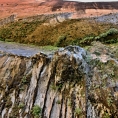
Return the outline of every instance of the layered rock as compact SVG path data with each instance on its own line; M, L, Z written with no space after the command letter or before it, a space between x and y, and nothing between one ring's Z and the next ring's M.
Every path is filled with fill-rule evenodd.
M34 56L30 57L19 56L10 54L5 54L1 53L0 58L0 94L1 92L0 99L0 113L2 118L31 118L35 117L50 118L95 118L99 117L101 118L106 116L111 117L117 118L118 114L118 102L117 104L118 98L118 62L116 56L117 56L114 49L114 53L108 53L109 50L100 44L98 53L96 48L91 48L90 51L92 55L87 53L85 50L77 46L69 46L54 53L55 54L47 55L40 53Z
M0 18L4 18L14 14L17 15L18 18L22 18L30 16L32 16L44 13L48 14L52 14L54 12L77 12L81 13L82 17L83 17L85 13L88 16L92 16L90 15L96 16L97 14L99 15L108 13L112 13L115 9L116 12L118 8L117 9L118 2L95 2L87 3L72 1L54 0L21 0L11 0L13 1L7 0L1 0L0 3L0 8L1 6L0 13L1 14Z

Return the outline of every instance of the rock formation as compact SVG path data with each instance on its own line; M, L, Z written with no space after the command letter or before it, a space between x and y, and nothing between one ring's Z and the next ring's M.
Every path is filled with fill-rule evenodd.
M61 49L53 54L47 55L40 53L30 57L19 56L11 54L1 53L0 56L0 110L1 118L31 118L35 117L48 118L101 118L108 118L112 117L117 118L118 116L118 59L117 61L118 56L117 49L112 50L112 52L106 47L98 42L96 45L89 49L90 53L86 51L78 46L69 46L63 49ZM98 49L99 50L95 49L97 44Z
M0 20L0 26L10 23L15 21L15 15L12 15L8 17Z
M32 16L44 13L49 14L53 14L53 12L79 12L79 15L83 15L80 17L83 17L85 13L87 17L88 16L93 16L106 14L114 12L118 10L118 6L117 8L118 2L95 2L87 3L71 1L55 0L11 0L1 0L0 3L0 18L4 18L14 14L16 14L18 18L23 18L25 17Z

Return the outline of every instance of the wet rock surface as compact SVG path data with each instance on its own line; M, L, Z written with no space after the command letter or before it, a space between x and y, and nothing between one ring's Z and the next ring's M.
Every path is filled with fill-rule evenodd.
M21 56L17 56L13 54L9 54L3 55L1 53L0 60L0 105L0 110L1 118L12 118L10 117L17 118L32 118L36 117L47 118L86 118L84 117L91 118L108 118L112 117L117 118L118 116L118 90L117 92L118 84L118 67L117 58L115 54L116 49L114 47L114 51L109 53L109 49L103 45L99 43L92 45L94 46L89 49L89 53L82 48L78 46L69 46L63 49L56 51L54 54L48 55L41 53L35 55L30 57ZM106 55L105 62L100 58L103 54ZM96 52L96 44L99 49L97 53Z

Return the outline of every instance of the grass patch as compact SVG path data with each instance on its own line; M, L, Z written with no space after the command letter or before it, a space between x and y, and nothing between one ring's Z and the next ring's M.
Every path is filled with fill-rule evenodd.
M41 50L42 49L46 51L55 51L59 49L59 48L54 46L48 45L46 46L41 46Z
M24 103L20 103L18 106L19 109L23 109L25 106L25 104Z
M41 118L41 113L42 109L37 105L35 105L32 109L32 113L34 116L34 118Z
M82 113L81 107L80 109L79 107L75 109L75 113L77 117L78 116Z
M66 40L66 36L64 35L60 36L59 36L58 40L55 44L56 47L64 46L64 41Z

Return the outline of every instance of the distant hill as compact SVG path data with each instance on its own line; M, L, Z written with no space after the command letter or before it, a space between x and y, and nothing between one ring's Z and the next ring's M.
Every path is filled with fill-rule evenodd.
M49 14L55 12L79 12L82 14L84 13L89 16L90 15L93 13L93 15L96 15L96 11L97 9L97 13L101 14L105 14L110 13L114 11L116 12L118 9L118 2L96 2L90 3L76 2L72 1L54 0L11 0L0 0L0 18L3 18L9 16L13 14L15 14L20 18L24 17L31 16L44 13L48 13ZM79 11L84 11L82 12Z

